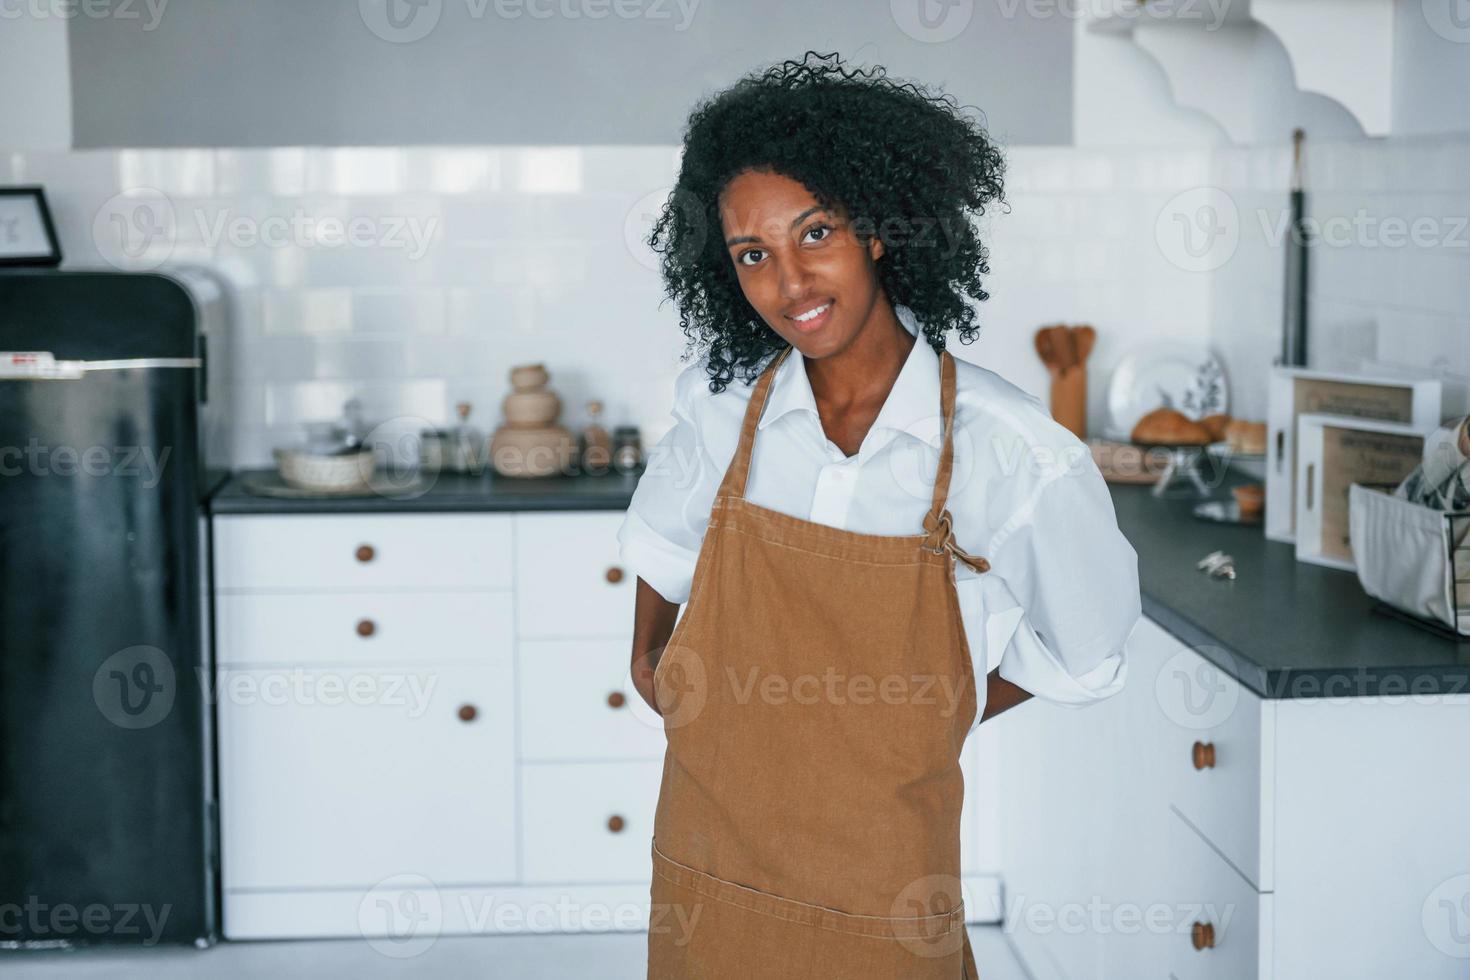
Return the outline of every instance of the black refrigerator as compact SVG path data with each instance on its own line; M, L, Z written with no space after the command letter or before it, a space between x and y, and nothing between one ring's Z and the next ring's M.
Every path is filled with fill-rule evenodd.
M225 307L219 288L203 272L172 271L168 274L0 270L0 946L47 947L93 944L210 944L217 938L217 837L215 807L207 528L201 505L222 474L222 407L209 390Z

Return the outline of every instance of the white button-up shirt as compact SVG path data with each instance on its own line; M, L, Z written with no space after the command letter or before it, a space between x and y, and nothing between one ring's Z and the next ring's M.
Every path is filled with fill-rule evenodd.
M1091 703L1121 691L1127 677L1125 643L1141 614L1136 552L1117 527L1111 496L1086 444L1052 418L1040 401L994 372L956 357L954 464L948 498L956 542L966 552L989 559L991 570L982 574L956 562L956 587L977 681L977 725L985 703L984 677L998 658L999 675L1039 697L1073 706ZM752 503L824 525L865 533L919 535L931 498L941 439L939 360L906 307L896 307L901 324L918 338L856 456L849 457L825 435L800 351L793 350L778 370L756 435L746 491ZM619 532L620 560L670 602L686 603L715 494L734 454L753 385L736 378L719 395L709 392L705 358L678 375L672 427L652 449Z

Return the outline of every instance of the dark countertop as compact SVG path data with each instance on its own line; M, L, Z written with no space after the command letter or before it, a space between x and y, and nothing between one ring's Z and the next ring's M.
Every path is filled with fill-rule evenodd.
M250 483L284 487L273 469L238 471L208 502L212 514L269 514L514 511L579 510L626 510L638 481L638 475L568 476L508 478L489 472L478 475L441 473L400 489L389 483L373 495L354 497L285 498L259 495L246 488Z
M1147 486L1113 484L1111 488L1119 526L1138 553L1143 612L1257 694L1269 698L1297 698L1390 695L1437 695L1470 692L1470 641L1443 637L1397 616L1375 610L1376 601L1364 592L1354 572L1296 561L1294 545L1268 540L1260 527L1212 523L1195 517L1191 511L1198 500L1153 498ZM1194 566L1215 549L1233 556L1237 579L1213 578ZM1229 486L1256 481L1231 471L1215 494L1229 500Z
M1111 484L1118 524L1138 553L1143 612L1257 694L1270 699L1405 694L1435 695L1470 692L1470 641L1448 638L1374 609L1375 601L1364 593L1354 573L1296 561L1293 546L1266 539L1260 526L1224 525L1196 519L1191 512L1198 499L1154 498L1147 486ZM427 487L360 498L286 499L254 495L243 487L241 479L279 481L269 470L238 473L210 500L212 514L350 513L472 511L625 510L638 481L637 475L530 478L441 474ZM1234 556L1237 579L1211 578L1194 565L1217 548ZM1232 471L1223 480L1216 495L1228 500L1230 485L1253 481Z

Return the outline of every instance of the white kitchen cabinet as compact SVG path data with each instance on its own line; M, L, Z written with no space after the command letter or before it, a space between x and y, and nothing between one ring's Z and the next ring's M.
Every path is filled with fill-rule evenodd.
M311 665L430 664L491 659L509 664L514 650L514 612L510 591L421 593L369 592L220 593L215 597L218 622L217 662L235 666L258 663Z
M1470 696L1261 699L1146 617L1129 640L1129 683L1117 697L1083 709L1031 702L995 720L1001 740L1002 847L1008 933L1035 980L1078 980L1171 977L1183 980L1295 980L1299 978L1463 977L1470 948L1465 925L1470 892L1470 842L1460 825L1470 808L1470 783L1446 777L1447 747L1470 744ZM1195 948L1195 923L1212 925L1214 944Z
M616 533L624 518L623 512L563 512L521 513L515 516L516 550L516 602L520 636L530 638L594 637L626 637L631 641L637 577L619 566Z
M1213 662L1164 633L1168 656L1158 667L1152 683L1163 718L1159 775L1170 803L1256 887L1269 892L1272 888L1272 863L1273 759L1262 747L1271 744L1278 702L1259 698ZM1229 657L1227 652L1216 650L1214 656Z
M666 743L661 718L646 706L629 681L630 641L622 638L558 640L522 640L519 645L520 751L523 762L662 760Z
M1236 980L1270 975L1272 893L1261 893L1181 819L1168 822L1169 832L1160 843L1170 857L1168 914L1156 920L1168 926L1160 932L1167 970L1156 975L1186 980Z
M525 819L522 824L523 881L532 884L579 882L635 882L644 886L650 879L650 843L663 762L528 764L521 769Z
M391 934L396 926L379 912L400 904L433 906L440 931L521 931L568 906L579 910L565 928L610 928L596 914L616 911L622 929L646 923L650 836L664 744L662 727L627 684L634 592L615 562L619 513L556 512L544 514L396 514L221 515L214 518L218 695L224 933L233 939Z
M258 889L367 888L392 875L411 873L438 882L507 882L515 879L515 768L505 748L515 736L509 659L501 656L481 663L397 666L220 668L216 674L220 699L221 845L224 885L230 891Z
M315 591L349 590L510 589L512 574L512 517L499 514L337 514L223 515L214 517L214 582L216 590Z

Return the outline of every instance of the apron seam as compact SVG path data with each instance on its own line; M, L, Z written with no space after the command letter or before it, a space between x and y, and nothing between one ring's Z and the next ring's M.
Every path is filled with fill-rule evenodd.
M851 558L771 539L760 535L750 530L732 523L722 525L724 529L749 537L760 542L818 557L825 558L850 564L900 568L918 565L930 565L935 563L922 558L915 558L908 560L881 561L861 558Z
M683 865L664 854L654 844L654 852L659 860L675 867L677 875L654 863L653 873L675 886L752 913L802 925L815 926L835 933L898 941L917 938L932 939L945 937L965 928L963 902L949 911L931 916L911 917L887 917L845 912L826 906L817 905L737 883ZM945 926L940 932L903 935L902 930L894 929L892 923L918 924L931 921ZM755 907L763 901L795 907L789 915L776 909ZM734 901L718 892L733 891L737 895L745 893L750 896L746 902ZM829 917L854 920L849 928L825 921Z

